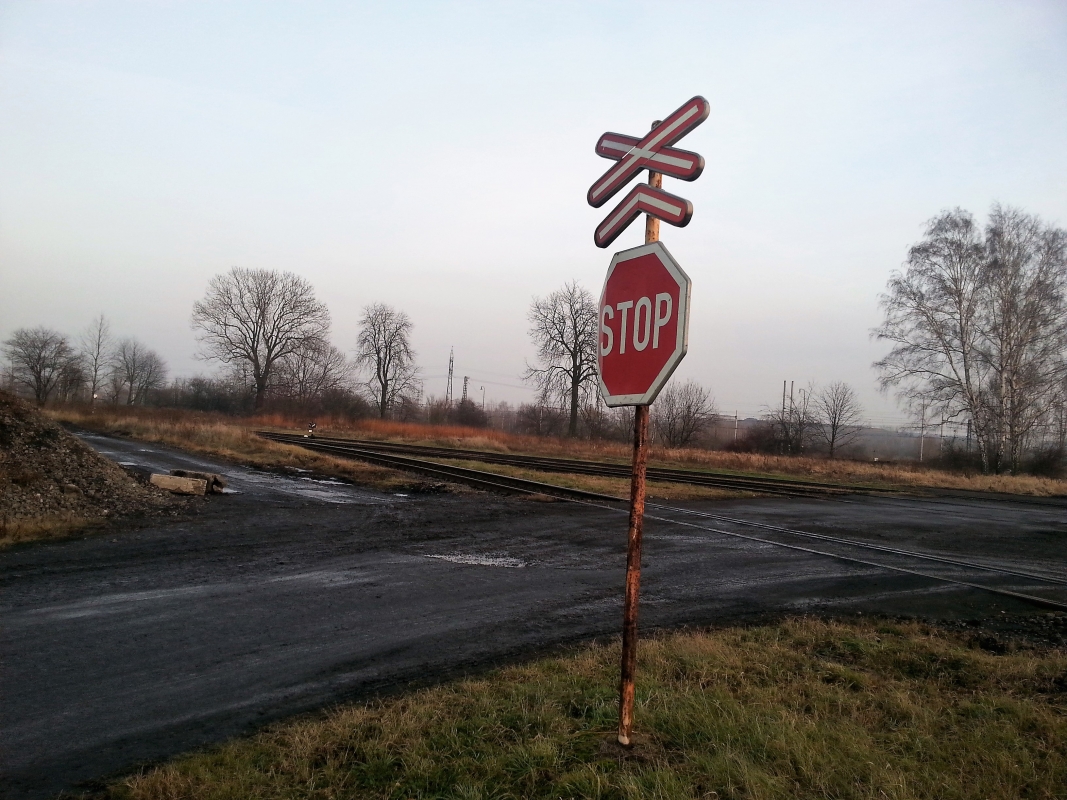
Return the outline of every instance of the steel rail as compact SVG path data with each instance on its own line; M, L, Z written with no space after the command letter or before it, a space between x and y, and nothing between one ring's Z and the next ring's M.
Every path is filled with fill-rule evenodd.
M623 502L620 498L603 494L494 473L381 453L353 447L336 445L314 439L291 442L311 450L355 458L373 463L452 481L465 483L476 487L536 494L552 495L567 498L578 498L617 502Z
M288 441L308 449L336 454L465 483L479 487L530 494L554 495L570 502L616 513L628 513L626 508L602 505L602 501L623 502L622 498L476 470L381 453L319 440L268 433L264 437L280 441ZM1067 603L925 572L740 533L656 515L646 514L646 518L666 523L821 556L967 587L1019 600L1052 610L1067 611ZM654 504L656 508L669 512L690 513L739 524L769 529L788 534L828 540L862 549L893 551L881 546L862 543L847 539L783 528L674 507ZM1055 579L976 564L900 550L892 554L948 563L961 567L1027 578L1041 582L1060 583Z
M768 530L789 535L831 542L859 548L883 552L973 569L981 570L1067 586L1067 579L1016 570L997 567L934 555L922 552L857 541L852 539L781 527L768 524L728 517L700 511L651 503L647 506L679 513L713 519L718 521Z
M1041 597L937 575L915 570L828 552L815 549L709 527L663 517L654 516L646 514L646 518L698 529L736 538L754 541L799 551L828 557L843 561L865 565L975 589L1024 601L1050 610L1067 611L1067 602L1060 602Z
M629 465L583 460L493 453L481 451L315 436L314 441L380 452L385 451L459 460L474 460L484 463L509 465L546 471L612 477L630 477ZM707 486L714 488L729 488L789 496L821 496L884 491L870 487L846 487L834 484L741 476L661 467L648 467L648 476L650 480ZM277 441L294 444L303 444L310 440L302 436L263 431L257 431L258 435Z
M792 479L760 478L723 473L662 467L648 467L648 478L658 481L743 490L788 497L836 497L840 499L849 494L880 497L889 501L903 499L947 506L960 505L961 501L969 498L1000 503L1058 508L1067 506L1067 496L1033 497L967 490L927 488L903 489L887 487L855 486ZM508 464L542 471L630 478L630 466L622 463L500 453L465 449L380 441L316 436L316 440L358 446L365 449L462 460L473 460L494 464ZM307 439L299 435L257 431L261 435L280 441L298 443Z
M554 457L493 453L495 452L365 440L355 440L336 437L326 437L327 441L357 446L367 449L387 449L397 452L407 452L413 454L436 455L464 460L478 460L488 463L512 463L516 465L538 465L557 467L572 472L578 472L586 468L607 469L630 475L629 464ZM760 478L704 471L662 467L649 467L649 471L673 478L691 478L701 480L724 480L732 482L744 482L762 486L768 483L799 489L816 488L850 493L854 488L836 484L819 482ZM869 490L874 487L861 487Z

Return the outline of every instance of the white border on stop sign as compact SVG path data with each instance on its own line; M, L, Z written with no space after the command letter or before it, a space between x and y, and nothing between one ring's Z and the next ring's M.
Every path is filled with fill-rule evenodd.
M662 243L657 241L615 253L608 268L598 305L598 333L597 337L598 381L601 396L608 407L651 405L688 351L688 328L692 281ZM679 303L681 309L675 351L653 381L648 391L642 394L635 394L611 396L600 374L600 360L602 311L606 288L616 265L622 261L627 261L644 256L653 252L678 284L680 295L684 295L684 302Z

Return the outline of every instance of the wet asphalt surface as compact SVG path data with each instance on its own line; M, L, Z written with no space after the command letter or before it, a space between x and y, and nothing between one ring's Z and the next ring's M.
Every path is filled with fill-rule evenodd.
M384 494L304 474L277 475L202 459L144 443L93 436L86 441L118 462L149 470L208 469L226 474L235 493L198 500L197 510L177 519L145 521L80 539L20 546L0 552L0 776L3 798L36 798L97 786L109 776L239 734L287 715L456 675L619 631L626 530L626 514L566 503L476 493ZM870 613L954 620L1035 612L1025 603L941 582L649 519L646 523L640 620L643 629L758 621L798 613ZM1067 577L1067 505L855 497L847 500L766 499L685 504L688 509L1014 567L1038 574ZM852 555L1067 601L1067 591L1023 578L1005 579L866 552ZM650 515L843 553L845 549L650 507Z

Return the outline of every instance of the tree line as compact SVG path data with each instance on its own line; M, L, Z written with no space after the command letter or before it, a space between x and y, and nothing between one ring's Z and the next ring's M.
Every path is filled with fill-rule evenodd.
M170 405L229 412L260 411L270 398L276 407L292 410L329 410L363 417L372 411L382 417L421 394L415 355L410 343L412 325L407 315L379 302L363 308L354 356L350 357L330 342L330 314L307 280L290 272L237 268L212 279L203 299L194 305L191 322L199 343L198 357L223 365L215 376L178 379L167 385L167 365L157 353L133 337L113 338L108 320L101 314L76 341L61 332L44 327L17 329L2 347L10 366L9 381L30 394L41 407L51 399L66 402Z
M1063 458L1067 441L1067 232L1017 209L994 206L984 229L963 209L943 212L928 223L922 240L910 248L903 268L891 276L881 302L885 320L871 334L892 347L874 366L882 390L896 392L899 400L922 420L966 421L983 471L1020 471L1026 455L1043 449L1054 460ZM266 406L485 426L490 416L470 400L456 404L424 397L407 314L377 302L363 308L354 350L350 356L330 342L331 316L307 280L290 272L237 268L214 277L190 316L201 358L223 366L214 376L166 381L168 367L158 355L133 337L113 338L103 315L75 340L48 328L19 329L3 344L13 380L43 405L51 398L133 404L150 402L232 412L263 410ZM516 430L539 434L627 439L632 422L630 409L607 409L597 392L597 352L600 340L599 309L590 292L573 281L544 297L534 297L527 315L535 355L522 376L537 391L537 402L496 414ZM796 454L820 450L833 457L851 445L863 431L862 410L853 387L837 380L821 389L812 384L767 405L761 427L748 432L737 448ZM711 390L695 381L671 380L652 407L653 436L668 447L699 443L719 417Z
M889 353L874 364L882 390L896 392L899 401L923 422L966 420L983 472L1019 472L1025 459L1062 463L1067 449L1067 232L1019 209L994 205L984 229L961 208L944 212L928 222L923 239L909 249L903 270L893 273L880 300L885 319L872 335L893 345ZM535 298L529 310L530 335L538 353L535 364L528 364L524 377L538 389L540 403L556 405L568 415L567 434L574 437L583 423L588 430L619 421L598 402L596 356L599 345L599 311L590 293L573 282L543 298ZM795 454L823 448L831 458L862 434L862 410L853 388L839 380L820 390L813 385L768 406L763 426L745 438L748 448ZM705 388L693 382L670 384L652 407L653 427L667 444L688 443L715 414L714 402Z
M363 308L354 356L350 359L329 341L331 318L327 306L316 298L311 283L296 274L262 269L235 268L212 279L203 300L195 303L192 318L202 357L244 372L253 393L253 410L262 410L270 393L292 399L305 406L316 399L347 392L351 401L361 396L355 392L364 391L380 417L422 393L411 341L412 323L406 314L380 302Z
M528 364L524 376L537 390L540 407L558 407L567 418L566 434L573 437L584 430L588 436L622 438L619 434L632 428L632 410L626 408L608 409L599 396L597 374L597 350L600 345L600 313L592 294L574 281L542 298L534 298L528 313L529 333L537 352L535 364ZM783 403L782 414L767 413L767 435L748 436L740 447L786 453L811 452L814 439L825 439L831 459L860 433L862 410L851 387L838 381L820 392L802 390L803 402ZM669 447L684 447L700 441L720 416L710 389L696 381L672 379L649 409L653 440Z
M151 392L165 385L168 367L158 354L133 337L113 338L108 320L102 314L74 341L65 334L43 326L18 329L4 342L3 350L10 364L10 380L30 393L40 407L54 397L63 402L84 400L91 404L99 400L111 403L132 405L146 402Z

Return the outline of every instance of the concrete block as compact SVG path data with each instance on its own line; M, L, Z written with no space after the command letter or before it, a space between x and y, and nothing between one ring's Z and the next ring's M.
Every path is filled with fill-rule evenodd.
M205 480L207 483L207 491L211 493L222 493L227 485L226 479L219 474L196 471L176 469L177 470L171 470L170 474L175 476Z
M154 474L150 478L151 484L176 494L195 495L205 495L207 491L207 481L200 478L192 478L170 475Z

